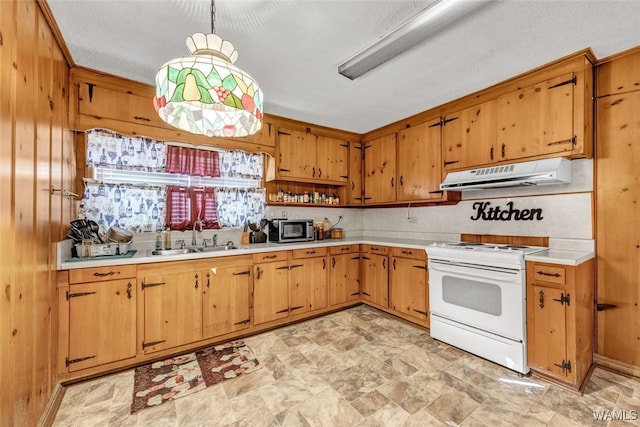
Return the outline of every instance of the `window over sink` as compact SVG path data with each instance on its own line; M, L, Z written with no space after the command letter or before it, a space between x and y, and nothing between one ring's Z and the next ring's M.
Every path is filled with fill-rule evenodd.
M183 143L158 141L138 136L128 136L104 129L91 129L86 132L87 144L86 157L91 176L84 179L83 205L86 217L97 222L104 232L113 225L136 232L156 232L168 227L174 230L183 230L192 227L196 221L205 229L233 227L240 227L249 222L259 222L265 215L265 190L262 186L264 155L235 150L224 150L211 147L193 146Z

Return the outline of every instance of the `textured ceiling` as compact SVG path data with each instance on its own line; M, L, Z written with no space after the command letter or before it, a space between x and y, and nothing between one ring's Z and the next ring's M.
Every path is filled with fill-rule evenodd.
M252 75L263 88L266 113L360 133L369 131L481 89L589 46L599 59L640 44L640 2L607 0L593 1L495 1L400 56L353 81L336 73L338 65L428 6L433 1L305 0L216 0L216 33L232 42L239 53L238 66ZM210 32L209 0L81 0L47 0L75 63L79 65L152 84L158 67L168 60L189 54L183 41L194 32Z

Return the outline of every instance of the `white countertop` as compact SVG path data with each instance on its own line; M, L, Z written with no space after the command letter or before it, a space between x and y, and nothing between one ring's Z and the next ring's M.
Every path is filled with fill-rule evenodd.
M550 249L524 256L526 261L533 261L557 264L577 266L595 257L595 252L590 252L563 250L550 248Z
M138 264L195 259L200 259L242 255L283 250L289 250L336 246L351 244L367 244L391 246L425 250L428 245L433 244L434 240L403 239L395 238L374 238L360 237L356 238L337 239L292 243L264 243L242 246L234 250L214 252L199 252L184 254L159 256L151 254L152 250L138 250L133 257L125 258L114 258L106 257L72 261L65 257L58 260L58 270L67 270L91 267L97 267ZM568 265L578 265L594 257L594 252L589 252L555 249L551 248L544 251L525 256L525 260ZM58 243L58 253L70 253L70 241Z
M347 238L293 243L264 243L241 246L237 249L225 251L211 252L198 252L174 255L152 255L152 250L138 250L133 257L123 258L117 258L105 257L71 261L66 257L59 261L57 270L68 270L81 268L139 264L159 262L234 256L282 250L290 250L356 244L370 244L410 248L415 249L424 249L435 241L431 240L397 239L391 238ZM65 248L65 242L59 242L58 247L58 253L70 253L70 246Z

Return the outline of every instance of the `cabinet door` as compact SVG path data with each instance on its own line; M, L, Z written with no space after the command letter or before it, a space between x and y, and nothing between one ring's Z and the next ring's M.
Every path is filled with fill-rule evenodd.
M364 265L362 270L363 274L362 291L362 295L363 299L374 303L383 307L388 307L388 259L387 255L382 255L367 253L362 256Z
M256 325L270 321L287 317L289 313L288 286L288 279L289 267L287 261L281 262L265 263L254 265L254 324Z
M145 276L142 285L144 296L144 336L143 347L146 354L152 352L194 342L202 339L202 288L206 281L206 272L193 271L189 272L150 276Z
M392 202L396 200L396 134L394 134L376 139L364 144L364 186L365 191L364 204L370 204L388 202Z
M426 262L417 260L395 257L391 257L391 268L389 274L389 305L392 309L423 321L427 320L428 316L427 299L427 283Z
M498 129L497 148L500 160L514 159L573 150L574 146L573 110L575 77L572 72L559 77L526 87L498 98Z
M349 179L348 173L349 157L349 142L324 136L316 136L316 170L315 178L320 180L347 183Z
M249 302L251 279L251 266L240 266L225 268L215 268L207 272L203 290L203 338L208 338L244 329L250 326Z
M532 285L533 295L528 305L529 310L533 312L533 322L528 321L528 362L529 366L543 369L561 378L566 377L561 365L566 359L566 316L564 304L560 303L564 292L562 289Z
M358 142L349 142L349 183L347 192L348 196L347 203L357 205L362 204L363 190L363 178L362 174L363 170L363 151L362 144Z
M119 91L106 88L90 83L80 83L78 86L78 110L79 114L100 118L105 118L150 126L169 128L172 128L160 118L155 110L151 99L143 96L139 96L125 91Z
M497 135L497 98L484 103L456 112L447 115L444 119L442 138L443 156L443 166L446 171L493 163L498 160L495 146Z
M442 197L439 191L439 186L441 179L440 118L402 130L398 132L397 149L397 201L423 200Z
M351 254L331 255L330 260L329 299L329 305L334 305L343 303L349 301L355 301L359 299L360 295L360 256L356 253L349 253Z
M327 307L328 295L328 280L327 257L310 258L294 260L290 266L290 314L298 314L315 310Z
M312 134L293 130L281 129L277 132L276 157L277 177L282 178L306 178L311 179L316 177L316 136Z
M640 121L637 116L640 111L640 91L636 91L598 99L598 119L597 134L598 146L596 164L596 211L597 293L598 303L611 304L616 308L597 311L598 337L597 346L598 354L640 367L640 341L637 337L640 323L640 296L639 289L640 265L638 261L640 236L640 217L637 204L640 199L640 182L638 178L638 160L640 156ZM617 61L626 61L621 64L613 63L614 71L625 74L611 83L612 89L622 86L627 90L635 86L627 81L637 82L637 77L640 72L640 65L635 68L620 66L635 56L640 61L640 55L636 53L630 58L624 57Z
M74 371L129 358L134 357L136 353L136 282L134 278L96 283L87 283L70 286L68 296L69 326L68 370Z

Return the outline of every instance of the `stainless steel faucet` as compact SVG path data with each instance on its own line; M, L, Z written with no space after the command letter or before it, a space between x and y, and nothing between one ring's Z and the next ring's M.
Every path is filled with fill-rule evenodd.
M197 220L195 221L194 221L192 233L192 240L191 245L193 246L197 246L196 232L196 228L199 223L199 230L201 233L203 229L202 220Z

